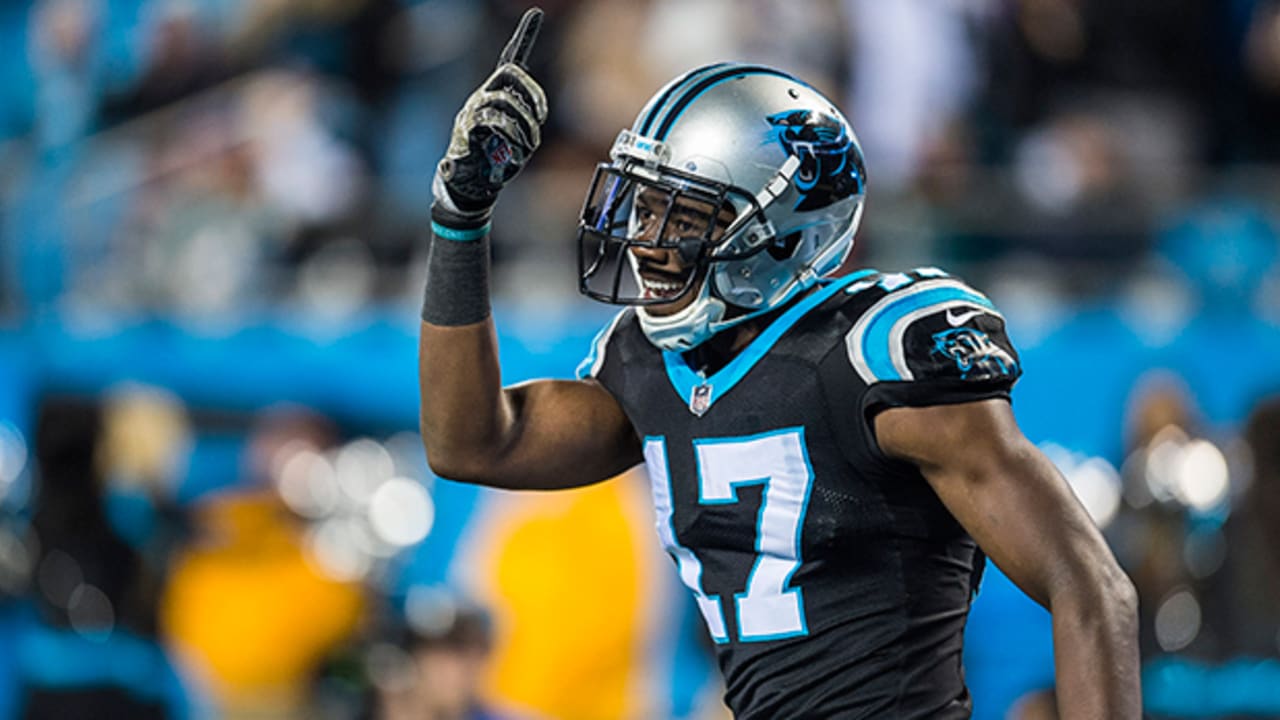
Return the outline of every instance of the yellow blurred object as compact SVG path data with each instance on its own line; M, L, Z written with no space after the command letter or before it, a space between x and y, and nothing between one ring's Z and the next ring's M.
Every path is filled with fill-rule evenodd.
M669 571L658 548L644 490L633 474L581 490L553 493L502 495L474 532L475 547L463 561L483 599L494 611L497 634L488 687L497 704L562 720L603 720L652 717L652 697L646 685L652 630L662 610Z
M306 717L305 701L312 672L327 653L355 630L364 603L359 584L325 578L307 559L296 522L274 496L261 491L212 499L200 512L199 522L204 538L175 561L170 584L162 601L161 618L166 631L185 656L197 662L222 717Z

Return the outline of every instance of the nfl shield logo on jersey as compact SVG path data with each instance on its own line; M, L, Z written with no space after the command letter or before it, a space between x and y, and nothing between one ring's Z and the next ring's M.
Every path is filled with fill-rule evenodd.
M708 384L703 384L694 387L690 398L689 409L696 415L700 417L706 412L710 405L712 387Z

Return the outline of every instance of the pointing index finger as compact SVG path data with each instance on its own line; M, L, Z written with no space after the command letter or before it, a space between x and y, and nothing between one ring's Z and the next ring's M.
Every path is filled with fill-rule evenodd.
M531 7L523 15L515 31L500 55L499 64L514 63L522 67L527 67L527 62L543 20L543 11L537 7Z

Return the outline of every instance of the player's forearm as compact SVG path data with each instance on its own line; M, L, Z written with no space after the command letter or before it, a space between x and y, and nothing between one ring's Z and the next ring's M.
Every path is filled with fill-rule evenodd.
M1073 580L1051 598L1049 607L1053 618L1057 694L1060 717L1066 720L1141 718L1141 692L1139 674L1137 599L1131 582L1117 567L1108 567L1103 570L1093 569L1092 577Z

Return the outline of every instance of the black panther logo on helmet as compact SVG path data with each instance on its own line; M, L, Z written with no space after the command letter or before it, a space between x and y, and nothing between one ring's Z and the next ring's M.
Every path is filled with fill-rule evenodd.
M776 113L766 118L771 126L768 142L779 142L788 153L800 158L801 164L795 176L795 184L800 193L800 198L794 209L798 211L816 210L861 191L865 171L852 137L845 131L844 124L833 116L804 109Z

